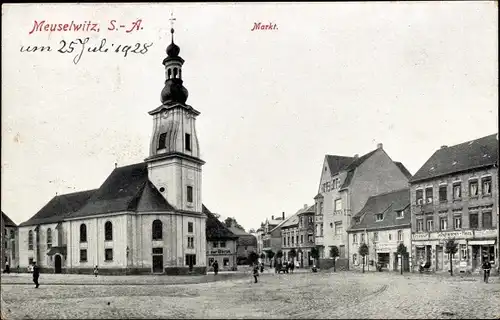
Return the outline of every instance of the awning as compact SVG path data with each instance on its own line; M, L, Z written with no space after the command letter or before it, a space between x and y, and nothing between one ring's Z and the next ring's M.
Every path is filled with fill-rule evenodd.
M67 250L66 251L66 246L62 247L63 246L59 247L55 246L53 247L51 247L47 254L49 256L51 256L55 254L60 254L64 256L66 256Z
M497 240L469 240L468 243L470 245L494 245L496 241Z

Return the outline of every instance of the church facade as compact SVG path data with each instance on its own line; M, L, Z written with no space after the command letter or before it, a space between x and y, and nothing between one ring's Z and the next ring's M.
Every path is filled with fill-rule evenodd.
M184 61L179 55L180 49L174 42L172 27L172 42L167 48L167 57L163 60L166 80L161 95L161 105L149 112L153 119L153 133L151 138L149 156L142 162L114 169L101 186L97 189L56 196L31 218L19 226L19 264L21 271L28 269L29 265L36 261L42 272L67 273L91 273L96 265L102 274L205 274L207 269L206 215L203 211L201 183L201 172L204 162L201 158L195 123L199 112L187 103L188 91L183 85L182 68Z

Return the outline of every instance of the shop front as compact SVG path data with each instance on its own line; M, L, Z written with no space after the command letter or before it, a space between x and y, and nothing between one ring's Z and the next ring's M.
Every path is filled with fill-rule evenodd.
M212 266L215 261L219 262L218 263L219 269L221 271L233 271L237 269L236 256L236 250L231 250L231 248L210 248L207 252L207 260L210 272L214 270Z

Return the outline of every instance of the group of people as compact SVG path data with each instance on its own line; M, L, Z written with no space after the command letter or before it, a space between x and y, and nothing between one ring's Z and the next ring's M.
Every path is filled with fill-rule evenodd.
M295 266L295 264L291 261L286 261L280 262L282 261L276 261L275 264L275 273L279 273L279 271L285 269L287 273L289 272L293 273Z

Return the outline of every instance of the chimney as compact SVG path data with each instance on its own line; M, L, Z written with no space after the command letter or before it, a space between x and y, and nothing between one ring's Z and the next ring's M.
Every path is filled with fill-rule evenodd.
M382 143L378 143L377 145L377 149L383 149L383 144Z
M274 215L273 216L272 214L271 219L274 220Z
M115 161L115 170L117 167L117 163Z
M447 148L448 146L447 145L443 145L442 144L441 149Z
M284 221L285 217L285 212L282 212L282 218Z
M354 157L355 158L359 158L359 154L355 154Z

